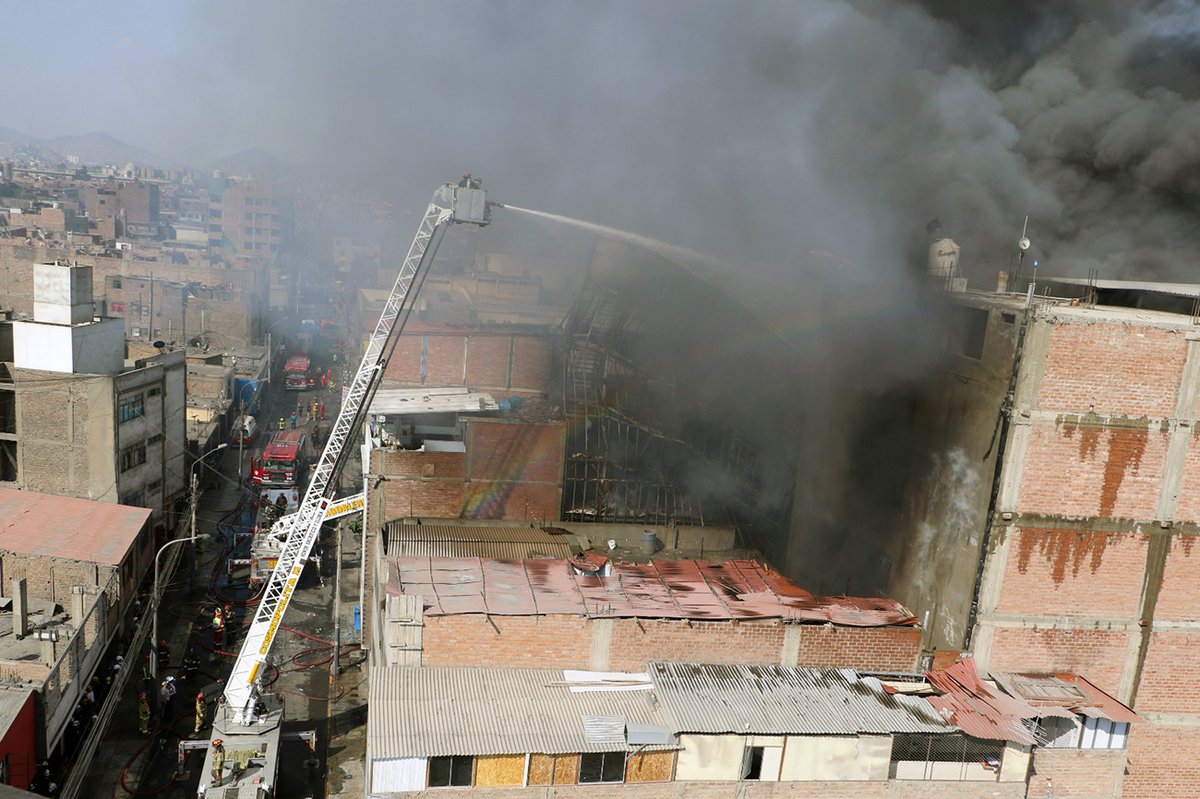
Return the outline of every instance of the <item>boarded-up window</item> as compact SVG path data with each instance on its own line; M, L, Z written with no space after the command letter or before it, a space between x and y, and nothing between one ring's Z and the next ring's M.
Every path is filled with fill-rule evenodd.
M554 768L554 757L550 755L540 754L531 754L528 783L530 785L548 785L552 783L553 772Z
M519 786L523 784L525 764L525 755L476 756L475 763L475 786L479 787L502 786Z
M579 755L555 755L553 784L576 784L579 771Z
M674 751L653 751L631 755L627 761L625 782L647 782L670 781L672 776L674 761Z

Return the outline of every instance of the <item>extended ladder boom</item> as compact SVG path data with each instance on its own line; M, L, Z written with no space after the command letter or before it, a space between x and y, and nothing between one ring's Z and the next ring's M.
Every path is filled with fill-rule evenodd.
M310 553L329 510L342 467L349 456L348 447L356 437L398 337L412 309L414 299L449 223L462 222L485 225L489 222L486 194L482 189L459 188L447 183L435 191L355 375L345 393L343 402L297 512L288 517L288 530L277 562L267 582L253 620L232 671L224 693L229 711L243 724L254 723L258 679Z

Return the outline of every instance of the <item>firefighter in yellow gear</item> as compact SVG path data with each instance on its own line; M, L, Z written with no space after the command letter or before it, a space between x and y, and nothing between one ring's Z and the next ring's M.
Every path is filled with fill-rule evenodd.
M211 772L214 787L221 785L222 781L223 768L225 760L225 751L222 738L212 740L213 756Z
M195 711L194 734L199 734L204 725L206 714L206 705L204 692L201 692L196 695Z
M139 724L139 731L141 735L149 735L149 723L151 715L150 708L145 691L139 694L138 710Z

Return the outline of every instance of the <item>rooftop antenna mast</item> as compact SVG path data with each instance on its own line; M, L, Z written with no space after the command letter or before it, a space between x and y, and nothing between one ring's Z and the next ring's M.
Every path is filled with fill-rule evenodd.
M1019 255L1016 273L1016 285L1018 285L1023 272L1023 265L1026 252L1032 244L1026 234L1028 225L1029 215L1026 214L1024 220L1021 236L1018 242Z

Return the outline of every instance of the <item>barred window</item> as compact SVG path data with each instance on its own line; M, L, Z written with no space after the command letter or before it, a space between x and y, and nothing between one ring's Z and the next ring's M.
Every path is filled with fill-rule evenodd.
M124 472L146 462L146 447L144 443L140 443L123 449L120 454L120 471Z
M897 734L893 736L890 777L894 779L908 780L997 781L1004 751L1004 742L973 738L959 733L945 734Z
M141 393L137 395L120 401L119 408L119 421L122 422L128 421L145 415L144 397Z

